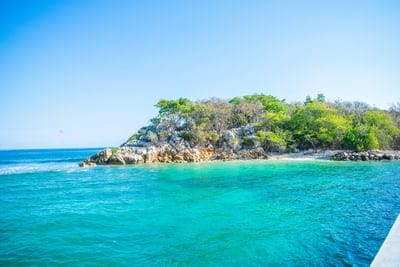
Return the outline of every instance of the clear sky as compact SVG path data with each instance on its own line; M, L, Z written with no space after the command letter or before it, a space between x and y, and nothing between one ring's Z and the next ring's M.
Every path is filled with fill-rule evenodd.
M21 148L117 146L157 114L154 105L159 99L185 97L197 100L213 97L230 98L234 96L257 93L269 94L292 101L303 101L307 95L325 94L327 100L360 100L383 109L400 100L400 1L374 0L346 1L284 1L244 1L226 0L160 1L42 0L38 1L0 0L0 149Z

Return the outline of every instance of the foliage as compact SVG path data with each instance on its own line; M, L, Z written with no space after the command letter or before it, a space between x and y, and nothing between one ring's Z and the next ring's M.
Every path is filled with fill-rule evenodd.
M133 134L130 138L129 136L128 141L133 141L138 139L141 135L140 133L137 133Z
M120 150L120 148L118 147L115 147L111 148L112 153L114 154L119 152Z
M172 135L178 135L192 145L221 147L225 145L224 136L228 130L250 127L253 131L239 136L234 136L236 143L249 147L260 145L267 151L282 151L296 149L322 148L331 149L350 149L359 151L396 148L400 146L400 111L399 104L395 105L388 111L371 108L368 104L360 102L346 102L338 100L334 102L328 102L323 94L318 94L316 98L307 97L304 103L296 103L290 104L271 95L256 94L240 97L236 97L230 100L214 99L203 101L192 101L186 98L180 98L176 100L160 100L156 105L159 109L158 117L151 119L152 134L145 133L142 129L130 137L131 141L136 139L161 141L166 140Z
M379 149L379 143L377 138L376 133L375 127L371 127L367 125L359 124L349 130L346 134L343 142L345 148L352 149L358 151L364 151L368 150Z
M183 139L187 141L191 141L195 139L196 137L196 136L195 132L191 131L190 131L185 130L181 132L181 135Z
M159 108L159 114L163 116L166 116L171 114L175 114L179 113L185 116L189 115L192 109L193 105L192 101L186 98L180 98L177 100L167 100L163 99L158 102L155 106Z
M257 141L258 141L256 137L254 136L244 136L243 139L243 145L247 147L253 147L257 145Z
M257 138L258 137L259 137L263 147L266 151L277 151L281 152L285 150L287 145L286 139L287 141L287 139L284 133L285 132L279 131L281 132L263 131L261 130L256 133Z

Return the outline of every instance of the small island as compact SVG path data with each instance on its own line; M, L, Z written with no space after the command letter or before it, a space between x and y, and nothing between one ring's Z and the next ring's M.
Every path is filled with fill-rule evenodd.
M271 154L298 153L305 150L309 154L315 153L321 157L336 160L388 160L400 158L400 105L394 106L388 110L382 110L361 102L348 102L342 101L328 102L322 93L315 98L307 97L304 102L288 103L284 100L270 95L256 94L226 100L214 98L202 101L192 101L186 98L180 98L176 100L160 100L156 105L159 109L157 116L151 120L149 125L140 129L119 147L102 150L79 164L83 167L87 166L113 164L117 165L162 162L160 163L177 163L222 160L267 159Z

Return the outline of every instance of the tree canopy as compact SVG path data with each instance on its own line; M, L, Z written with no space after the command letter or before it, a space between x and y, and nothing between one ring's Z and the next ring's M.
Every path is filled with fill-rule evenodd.
M341 101L327 102L324 94L318 94L316 98L306 97L304 103L288 103L271 95L255 94L224 100L215 98L203 101L192 101L186 98L171 100L162 99L156 105L159 109L158 116L150 121L157 130L157 139L168 138L170 131L178 131L181 137L194 145L206 146L211 145L215 146L222 145L225 136L229 130L233 129L250 127L253 131L246 142L255 142L259 144L267 151L289 151L297 149L348 149L358 151L362 151L374 149L399 149L400 141L400 120L399 105L392 107L389 111L373 108L363 102L345 102ZM130 138L137 138L140 134L135 134Z

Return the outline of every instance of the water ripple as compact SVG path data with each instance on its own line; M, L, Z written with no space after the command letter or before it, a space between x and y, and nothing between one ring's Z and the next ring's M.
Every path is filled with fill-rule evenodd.
M289 162L250 162L154 165L114 167L79 168L75 163L60 160L51 163L35 162L26 163L22 162L0 165L0 265L137 265L141 266L154 265L316 265L347 265L368 266L400 210L400 166L398 162L385 163ZM67 150L65 158L71 158Z

